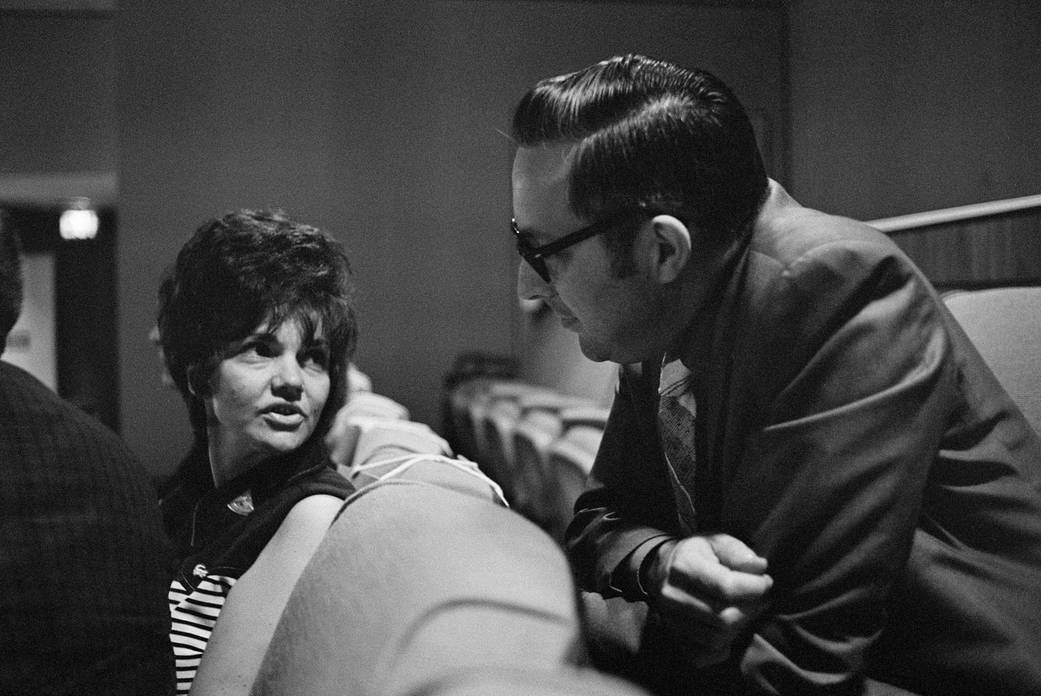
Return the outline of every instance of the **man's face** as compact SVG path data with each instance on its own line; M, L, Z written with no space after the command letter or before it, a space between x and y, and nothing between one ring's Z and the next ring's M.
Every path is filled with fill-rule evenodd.
M522 299L542 299L556 313L564 327L577 333L582 352L592 360L625 363L651 358L658 349L654 325L660 311L660 288L637 266L637 272L622 279L612 276L610 257L602 240L594 237L578 243L546 259L551 280L545 282L524 260L519 261L518 294ZM573 147L570 143L518 148L513 167L513 209L518 228L537 246L545 245L591 223L578 217L568 207L568 175L572 162Z

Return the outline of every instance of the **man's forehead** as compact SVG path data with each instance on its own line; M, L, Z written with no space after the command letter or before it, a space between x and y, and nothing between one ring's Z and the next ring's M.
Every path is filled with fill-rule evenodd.
M573 143L559 143L519 148L514 159L513 174L513 197L515 214L524 225L553 225L552 221L531 218L555 217L562 215L571 218L568 202L569 176L575 147Z
M571 142L558 142L518 147L514 162L514 171L522 173L537 173L542 176L555 178L566 177L572 163L576 145Z

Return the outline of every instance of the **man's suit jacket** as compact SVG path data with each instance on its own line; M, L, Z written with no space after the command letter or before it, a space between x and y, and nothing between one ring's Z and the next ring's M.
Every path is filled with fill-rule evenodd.
M1041 444L922 275L890 239L865 225L800 207L773 181L769 195L743 247L693 321L682 350L683 363L694 372L696 477L692 494L700 532L724 532L739 538L768 560L774 583L767 612L754 624L728 664L706 673L739 690L772 693L858 693L865 675L921 693L1041 693ZM579 500L568 536L569 552L582 584L606 595L640 596L630 572L658 539L681 535L656 433L657 364L624 369L588 491Z
M143 469L113 433L76 407L64 401L22 369L0 361L0 665L0 694L173 694L173 660L168 638L169 616L165 600L169 582L168 545L161 530L155 494Z

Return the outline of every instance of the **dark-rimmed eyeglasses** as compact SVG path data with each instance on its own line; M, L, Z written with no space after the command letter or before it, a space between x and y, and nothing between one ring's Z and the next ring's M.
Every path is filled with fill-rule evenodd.
M519 229L514 217L511 221L511 229L515 239L518 253L536 272L547 283L551 281L549 271L545 259L550 256L558 253L569 247L594 236L601 234L617 227L619 222L617 218L599 221L568 234L547 244L540 246L533 246L529 237Z

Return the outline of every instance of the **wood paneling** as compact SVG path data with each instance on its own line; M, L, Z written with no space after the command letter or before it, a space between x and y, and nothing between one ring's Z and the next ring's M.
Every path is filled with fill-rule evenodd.
M943 289L957 287L979 287L996 285L1041 284L1041 209L1032 209L1014 213L907 230L893 233L893 238L909 255L937 287Z

